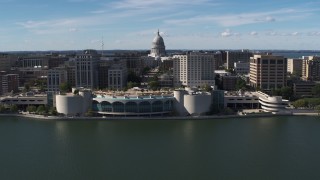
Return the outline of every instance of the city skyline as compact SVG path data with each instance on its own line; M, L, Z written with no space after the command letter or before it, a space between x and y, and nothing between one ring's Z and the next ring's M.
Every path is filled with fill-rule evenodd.
M101 49L101 43L103 39L105 50L122 49L150 49L152 40L159 28L167 49L279 49L302 50L318 50L320 46L320 26L317 22L320 15L320 2L294 0L294 1L285 0L280 2L273 0L266 2L256 2L249 0L239 2L232 0L223 1L201 0L177 0L173 1L165 0L114 0L105 2L101 0L59 0L52 2L34 0L26 2L19 0L0 0L0 51L49 50L94 49Z

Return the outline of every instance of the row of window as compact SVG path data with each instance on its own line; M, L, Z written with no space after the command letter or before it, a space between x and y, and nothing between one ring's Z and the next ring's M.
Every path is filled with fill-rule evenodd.
M93 101L92 108L94 111L107 112L120 112L135 113L164 112L168 111L172 111L173 107L173 101L170 100L163 103L162 101L156 101L152 103L146 101L138 103L133 102L129 102L125 103L119 102L110 103L105 101L100 103L96 101Z

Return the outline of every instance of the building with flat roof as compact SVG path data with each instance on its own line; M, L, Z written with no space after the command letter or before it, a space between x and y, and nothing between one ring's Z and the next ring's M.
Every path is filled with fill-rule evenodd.
M17 74L4 74L0 73L0 85L1 83L0 91L0 95L7 94L13 92L13 93L18 92L19 84L19 75Z
M282 56L268 55L255 55L251 58L250 63L250 85L255 88L259 88L263 90L268 90L280 88L284 86L286 86L287 80L287 59Z
M299 82L294 82L293 85L293 93L295 97L311 97L312 95L312 88L316 86L316 83L312 81L301 81Z
M253 55L253 53L248 50L242 50L240 51L226 51L226 68L228 69L232 69L234 68L234 64L235 62L239 62L240 61L245 63L246 62L248 63L250 61L250 57L254 56Z
M240 78L236 76L223 76L221 77L222 83L222 89L228 91L236 90L236 86L237 80Z
M47 91L57 92L60 91L60 84L68 82L67 79L67 72L65 68L61 67L62 68L56 68L50 69L48 70L47 81Z
M118 116L147 116L164 115L172 113L173 109L174 97L172 96L157 96L153 95L147 96L131 96L133 95L125 96L116 96L100 95L96 95L93 99L92 110L101 115Z
M196 86L196 87L206 85L214 85L215 83L215 72L214 74L215 66L215 56L213 53L193 52L187 52L186 54L180 55L175 55L172 57L176 59L173 60L173 65L174 87L178 87L182 85L191 87Z
M289 58L287 61L287 72L291 74L296 74L294 75L301 76L302 74L302 59L297 58L291 59L293 58Z
M76 74L76 87L80 87L92 89L97 88L98 84L98 64L99 56L95 50L84 50L82 54L79 54L75 56L76 70L75 68Z
M245 62L237 61L239 62L235 62L234 65L234 72L237 74L248 74L250 71L250 62Z
M319 81L320 79L320 56L303 56L302 65L302 79L308 81Z

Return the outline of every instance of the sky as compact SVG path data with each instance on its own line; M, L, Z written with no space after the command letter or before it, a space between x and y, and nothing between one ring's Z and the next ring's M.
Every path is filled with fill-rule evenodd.
M313 50L320 50L320 0L267 0L262 1L246 0L237 1L233 0L52 0L48 1L38 0L0 0L0 51L63 50L102 49L102 41L104 50L124 49L131 50L147 50L151 48L153 39L158 29L163 38L167 49L192 49L196 50L223 49L247 49L254 50L258 49Z

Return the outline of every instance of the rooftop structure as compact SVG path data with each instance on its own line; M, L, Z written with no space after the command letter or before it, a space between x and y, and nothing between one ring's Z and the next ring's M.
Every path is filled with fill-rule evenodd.
M150 56L154 57L158 57L165 56L166 54L165 46L164 41L161 35L160 34L159 29L158 31L155 38L153 39L151 51L149 55Z

